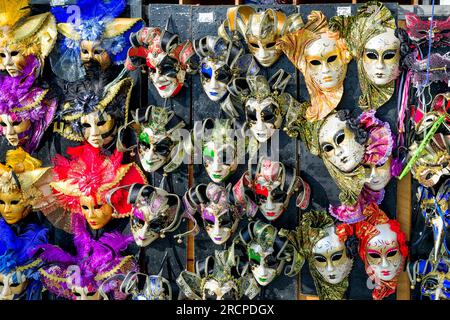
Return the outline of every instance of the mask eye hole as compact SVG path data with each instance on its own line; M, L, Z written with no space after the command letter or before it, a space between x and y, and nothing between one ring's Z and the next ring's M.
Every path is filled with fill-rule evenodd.
M368 52L367 54L366 52L366 57L369 59L373 60L377 60L378 58L378 56L373 52Z
M5 202L2 200L0 200L0 205L5 205Z
M212 69L208 66L205 64L203 64L201 68L201 72L202 76L208 79L211 79L212 77Z
M328 56L327 62L330 63L334 62L337 58L337 55L333 55L329 57Z
M81 206L83 210L89 210L88 206L84 205Z
M315 255L314 258L317 262L322 263L326 263L326 261L327 261L325 257L321 255Z
M88 50L86 49L82 49L82 53L84 54L88 54Z
M393 250L389 252L388 252L386 256L388 257L392 257L396 255L397 254L397 250Z
M11 203L11 205L18 205L20 201L18 200L12 200Z
M248 44L252 47L256 49L260 48L258 47L260 46L256 43L249 42Z
M11 286L9 287L15 288L19 286L21 284L19 283L13 283L9 285Z
M100 121L96 124L99 126L102 126L106 124L106 121L104 120Z
M6 54L2 52L1 54L0 52L0 57L3 58L7 57L6 56Z
M332 261L339 261L342 257L343 256L342 252L337 252L339 253L335 253L331 258Z
M380 254L372 252L371 253L370 251L369 256L374 259L379 259L381 258Z
M340 132L336 137L336 143L339 145L343 142L345 138L345 134L344 132Z
M383 57L385 60L389 60L394 58L395 57L395 53L393 52L388 52L386 53L385 53Z
M104 50L99 49L95 49L97 50L94 50L94 54L96 55L100 55L103 54Z
M80 125L84 128L89 128L92 126L88 123L83 123Z
M334 148L331 144L327 144L322 147L323 151L327 152L327 153L332 151Z
M12 51L11 53L11 57L12 55L13 57L18 55L20 53L17 51Z
M267 44L266 47L267 48L273 48L276 44L276 42L271 42Z
M13 127L14 126L17 126L21 124L21 121L16 121L12 122Z
M0 126L5 127L8 125L4 122L0 122Z
M311 60L310 63L312 65L317 66L321 65L321 62L318 60Z
M256 113L254 110L248 110L246 114L248 119L251 121L255 121L257 120Z
M133 217L131 221L132 221L133 225L140 228L144 225L144 221L143 221L137 217Z
M86 296L91 297L95 295L97 293L95 292L90 292L86 294Z
M78 297L79 297L82 295L78 292L73 292L74 295Z
M422 35L427 35L428 33L428 31L423 30L419 30L416 32Z

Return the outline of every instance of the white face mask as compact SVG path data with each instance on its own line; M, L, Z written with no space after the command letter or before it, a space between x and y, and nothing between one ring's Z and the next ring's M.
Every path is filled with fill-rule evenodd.
M346 252L346 248L344 243L340 241L339 237L335 234L335 227L329 227L327 230L328 235L317 242L313 248L314 261L314 265L319 273L321 274L324 280L332 284L337 284L343 281L347 277L351 270L353 262L353 260L349 258Z
M115 122L111 115L104 112L94 112L81 117L80 120L84 137L89 144L96 148L100 148L106 145L112 141L115 133Z
M161 53L153 60L157 65L156 69L151 68L150 70L149 77L156 88L159 94L163 98L169 98L174 95L175 91L178 89L179 85L184 83L185 75L185 71L181 69L178 71L176 66L177 62L172 59L173 58L167 59L167 53Z
M101 297L99 292L97 291L93 292L89 292L87 288L86 287L72 286L71 290L76 297L76 300L101 300Z
M5 136L8 142L13 146L18 146L20 142L19 134L23 133L29 129L31 125L30 119L13 121L10 115L4 114L0 114L0 124L2 132Z
M21 75L26 64L26 58L21 51L14 47L15 45L13 44L11 49L11 46L7 46L3 48L0 48L0 68L6 70L11 77L16 77Z
M246 103L246 120L249 126L250 130L257 141L261 143L265 142L272 137L276 129L280 129L283 119L279 111L279 107L277 103L271 98L267 98L260 102L254 98L250 98Z
M314 82L321 90L326 91L336 87L342 84L345 78L347 69L347 64L342 61L341 55L334 39L329 38L326 33L322 33L319 39L313 42L306 47L305 52L307 66L306 71Z
M272 254L274 249L268 251L264 251L262 247L256 243L250 244L249 252L250 266L252 273L258 284L262 286L266 286L273 281L277 274L277 270L280 263L285 263L282 261L277 261L275 257L274 258Z
M374 237L367 243L366 252L367 259L369 266L373 271L376 278L385 281L391 281L398 273L402 262L402 258L396 233L391 230L389 224L381 224L375 226L380 233Z
M0 273L0 300L13 300L20 296L26 288L28 283L27 279L26 279L25 275L21 275L17 274L17 277L21 280L17 282L13 281L14 276L14 272L5 275Z
M350 172L356 168L363 160L365 151L365 147L357 142L355 138L355 134L347 127L346 122L339 119L336 113L326 119L319 132L319 141L322 157L327 159L338 169L343 172Z
M172 141L168 137L161 135L154 134L152 129L148 128L144 128L143 133L139 138L139 149L138 153L141 164L143 168L146 172L155 172L168 162L170 154L172 147ZM147 138L146 139L142 139L143 134L145 134Z
M153 213L149 210L149 204L143 204L142 206L136 205L137 208L133 210L139 210L144 218L142 221L133 211L133 215L131 219L131 230L135 241L138 246L143 247L147 246L159 237L159 234L151 229L150 226L151 222L157 218L157 215Z
M384 189L389 182L391 178L391 158L389 158L384 164L378 167L376 165L372 165L367 167L365 167L366 177L365 185L372 190L377 191Z
M285 209L284 204L286 195L287 194L280 189L281 181L274 181L268 180L263 176L261 176L256 179L255 184L257 188L255 192L257 199L257 205L261 212L267 220L272 221L278 219ZM267 192L267 197L265 196L265 192Z
M209 99L213 101L219 101L226 95L227 91L227 85L232 75L223 68L225 64L224 62L215 62L208 60L203 62L201 66L201 71L200 75L203 88Z
M212 206L208 206L202 209L202 217L205 225L205 229L208 235L214 243L220 245L226 242L234 232L236 230L239 220L239 219L234 220L230 215L229 210L225 209L221 212L218 213L218 210L211 207Z
M385 85L397 78L399 74L400 46L400 40L396 37L393 29L387 29L387 31L372 38L367 42L364 49L363 66L369 80L375 84L380 86Z
M203 150L203 157L204 165L209 177L213 182L218 183L222 182L228 178L230 174L236 170L237 166L236 150L233 145L221 145L223 146L216 145L212 140L204 145Z

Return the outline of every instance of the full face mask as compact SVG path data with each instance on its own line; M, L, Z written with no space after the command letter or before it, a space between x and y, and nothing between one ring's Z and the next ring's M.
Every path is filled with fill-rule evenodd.
M355 16L350 17L338 16L331 19L330 24L330 28L337 32L345 41L353 57L357 59L358 69L358 75L361 91L361 95L359 99L359 105L363 110L368 109L376 109L386 103L393 95L395 88L395 80L400 73L399 67L400 57L400 41L396 36L395 31L396 27L395 20L389 9L380 2L370 1L359 7Z
M110 1L103 1L77 0L75 4L78 9L78 18L73 20L73 10L65 4L53 6L51 11L55 15L58 31L61 36L57 46L57 55L52 57L52 70L58 77L70 82L76 81L86 76L87 71L91 70L93 66L99 66L100 71L104 73L114 65L121 65L126 61L127 53L131 46L130 36L144 26L144 21L139 18L119 18L126 8L126 0Z
M163 107L150 106L146 108L139 108L132 114L133 120L119 129L119 138L117 141L117 148L121 151L130 151L137 148L137 153L143 169L147 172L155 172L162 168L163 172L171 172L180 166L184 159L185 153L190 148L190 139L183 139L181 130L185 125L184 121L173 112ZM129 127L133 129L136 144L127 148L124 143L123 139L125 130Z
M127 196L126 190L119 190L111 196L107 197L108 192L114 188L135 183L144 184L146 180L142 173L138 170L135 164L121 165L123 155L116 150L109 158L98 149L86 144L79 147L67 148L67 153L71 158L67 159L60 155L55 156L54 161L55 165L53 171L55 176L50 185L60 205L72 214L82 214L92 229L97 230L102 228L114 218L118 218L126 216L132 211L132 207L126 202Z
M402 270L408 253L405 234L401 231L399 223L395 220L389 219L387 216L375 203L370 203L364 211L364 215L367 217L365 221L358 222L355 226L355 233L360 242L359 247L359 254L365 265L366 271L369 276L377 285L373 291L372 296L374 300L380 300L394 293L397 285L398 277Z
M221 101L228 97L228 84L232 82L235 78L255 75L259 72L259 68L250 54L244 54L244 50L240 48L232 42L226 42L223 38L207 36L194 41L194 49L197 55L200 59L199 68L200 79L204 90L209 99L213 101Z
M41 161L32 157L21 148L13 150L8 150L6 154L6 164L0 164L0 213L4 220L9 224L14 224L20 221L28 215L32 210L36 211L42 209L51 198L51 191L46 184L51 180L51 172L50 167L41 167Z
M287 17L281 10L268 9L262 12L257 12L253 7L242 5L243 6L232 7L227 10L227 20L224 21L219 29L219 35L226 39L234 38L238 33L244 39L248 46L249 50L262 67L270 67L278 60L282 53L280 49L276 47L276 41L285 34L290 32L294 32L303 26L303 22L299 14L293 14ZM232 35L227 34L227 30L232 33Z
M342 97L343 93L343 85L347 70L347 65L350 61L351 57L344 40L329 33L328 22L322 12L318 11L312 11L308 17L308 21L303 28L296 32L285 35L277 41L277 48L283 51L290 60L302 73L304 77L311 101L311 105L306 112L305 118L309 121L321 120L329 114L332 110L336 108Z
M58 122L54 124L54 131L69 140L79 142L85 141L94 147L102 149L111 147L117 135L118 127L127 122L127 117L133 82L132 78L126 78L117 82L105 83L105 79L100 78L98 79L87 79L81 84L77 82L70 85L65 93L65 101L63 104L62 109L57 115Z
M343 299L348 286L348 276L352 268L353 262L353 254L347 244L347 238L352 235L351 228L344 228L335 226L331 217L324 211L312 211L304 214L301 220L300 225L297 229L297 241L302 254L309 263L309 269L313 277L316 288L320 299L327 300L338 300Z
M57 296L72 300L101 300L99 288L105 280L117 274L126 274L133 271L137 271L137 265L132 256L122 256L121 251L125 250L132 240L129 236L120 234L119 232L105 233L96 240L92 238L87 228L83 217L79 214L73 214L71 223L74 234L74 243L77 250L75 256L54 245L40 245L41 252L39 256L46 264L39 270L42 282L46 289ZM119 291L119 283L111 281L107 286L103 286L103 291L114 296L114 300L124 300L127 296Z
M185 206L185 214L194 218L197 212L204 228L208 235L215 244L224 244L231 236L235 231L244 213L242 208L234 202L234 197L231 191L231 184L225 187L212 183L206 184L201 184L188 190L183 197L183 202Z
M57 107L57 103L56 99L50 99L47 95L49 89L45 89L33 85L36 79L35 71L38 65L38 60L30 56L24 69L23 75L15 77L1 76L0 79L0 134L4 136L10 145L15 147L20 146L24 148L27 152L33 152L38 147L42 137L53 119Z
M177 95L183 86L185 79L186 73L192 73L194 69L190 60L195 54L192 43L188 40L180 44L178 36L160 28L144 28L132 35L132 40L133 48L129 50L127 60L125 65L128 70L135 70L142 67L146 64L149 74L149 78L162 98L169 98Z

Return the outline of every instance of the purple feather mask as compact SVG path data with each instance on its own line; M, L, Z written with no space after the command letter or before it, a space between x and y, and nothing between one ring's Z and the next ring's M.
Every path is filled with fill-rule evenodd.
M8 142L13 146L22 146L24 150L30 153L36 150L45 131L49 126L53 119L57 105L57 101L48 97L48 90L34 85L36 78L36 69L39 65L38 59L30 55L27 59L27 63L23 70L23 74L17 77L1 76L0 79L0 134L5 136Z
M126 274L132 271L137 271L137 265L132 256L123 256L119 253L125 249L133 240L132 236L123 235L117 232L105 233L97 240L91 238L82 215L74 214L72 217L72 225L75 236L74 241L77 253L76 255L71 255L55 245L43 245L38 248L44 251L39 256L46 264L40 269L41 279L44 285L49 291L58 296L73 300L101 300L99 288L104 281L112 276L119 274ZM119 291L119 284L113 282L108 285L108 289L103 287L104 292L113 295L115 300L124 300L127 296Z

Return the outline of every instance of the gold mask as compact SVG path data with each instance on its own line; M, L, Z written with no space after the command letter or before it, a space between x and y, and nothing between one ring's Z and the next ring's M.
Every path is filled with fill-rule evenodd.
M96 201L92 197L88 196L80 196L80 204L82 212L87 221L91 228L95 230L103 228L112 218L113 208L107 204L102 204Z
M111 64L111 60L107 51L102 47L102 43L99 41L94 41L82 40L80 46L81 61L86 64L92 61L98 62L102 71L106 70Z
M4 219L8 224L14 224L18 222L27 216L31 209L29 205L22 199L22 195L20 191L16 190L8 193L0 192L0 213Z

